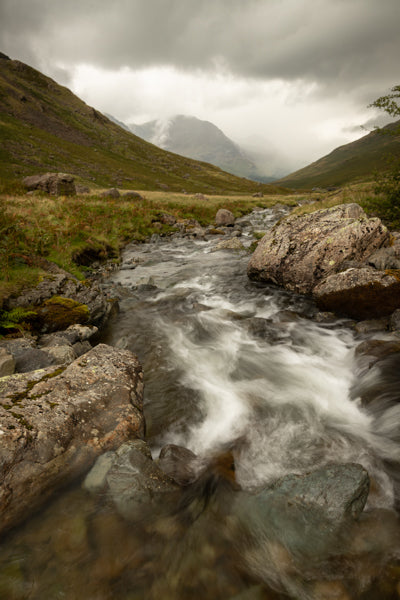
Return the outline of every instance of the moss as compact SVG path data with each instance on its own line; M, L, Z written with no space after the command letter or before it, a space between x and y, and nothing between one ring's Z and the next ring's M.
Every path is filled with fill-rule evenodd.
M37 310L38 316L38 325L47 329L47 331L55 331L68 328L71 325L77 323L85 323L89 320L90 314L89 308L86 304L82 304L70 298L59 296L55 296L45 301L41 307Z
M33 388L37 384L48 380L58 376L66 369L66 365L58 368L54 371L48 374L44 375L41 379L37 380L32 380L27 382L25 390L22 392L16 393L10 396L10 400L15 404L19 403L26 398L28 394ZM32 397L32 399L41 397L44 394L39 394L36 396ZM4 405L5 408L12 408L8 405Z
M24 427L29 430L33 430L33 426L29 423L26 420L21 414L13 412L11 412L12 416L17 420L18 420L20 424Z

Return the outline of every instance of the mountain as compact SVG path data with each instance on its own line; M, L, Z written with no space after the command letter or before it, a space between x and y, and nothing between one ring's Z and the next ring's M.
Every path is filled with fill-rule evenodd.
M333 187L360 180L366 180L373 176L374 171L387 169L387 162L390 155L400 159L400 137L399 132L400 120L385 126L380 130L375 130L355 141L337 148L327 155L307 166L274 182L279 185L297 189L307 189L315 187Z
M212 193L252 193L256 191L274 192L275 187L256 184L250 180L233 176L212 165L182 157L158 148L122 128L95 109L87 105L69 90L38 71L19 61L12 60L0 53L0 181L19 180L26 175L55 171L67 172L100 186L116 186L123 188L143 190L150 189Z
M178 115L166 120L155 120L139 125L131 124L130 127L132 132L146 140L166 150L194 159L211 163L230 173L241 176L256 179L259 175L257 168L248 155L217 127L212 123L192 116Z

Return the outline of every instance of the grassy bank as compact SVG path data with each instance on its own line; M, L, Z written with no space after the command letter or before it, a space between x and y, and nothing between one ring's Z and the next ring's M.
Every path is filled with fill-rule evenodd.
M238 217L250 212L255 206L268 207L281 203L296 207L293 214L302 214L343 203L355 202L360 204L369 215L381 217L389 227L396 228L397 223L392 223L385 219L385 204L374 192L374 182L343 187L337 192L272 195L259 198L243 195L210 195L206 199L184 194L156 191L144 191L142 200L115 199L104 198L98 195L85 195L73 197L50 197L46 195L0 194L0 308L5 297L37 282L42 275L41 260L46 259L55 263L80 279L85 279L91 260L118 259L122 247L131 240L144 241L154 233L168 235L174 231L173 227L160 223L162 213L172 214L178 221L184 219L196 219L203 226L213 223L218 208L228 208Z
M194 218L204 225L212 223L219 208L228 208L238 217L249 212L256 206L269 207L279 202L294 205L296 197L279 195L260 198L248 196L210 196L206 199L187 195L153 191L143 193L143 200L106 199L96 195L69 197L50 197L46 195L0 195L0 260L2 265L0 279L0 301L27 285L37 282L41 274L40 262L44 257L84 280L89 258L118 258L121 248L128 242L134 240L143 241L154 233L167 235L175 229L159 222L162 213L172 214L178 219Z

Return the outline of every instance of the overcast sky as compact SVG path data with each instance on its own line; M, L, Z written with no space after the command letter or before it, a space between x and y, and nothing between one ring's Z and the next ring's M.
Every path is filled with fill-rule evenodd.
M400 82L400 0L0 0L0 51L31 65L68 87L89 104L125 122L138 123L179 114L193 115L213 122L235 141L274 153L286 171L305 165L340 145L363 135L361 125L378 123L378 112L366 106Z

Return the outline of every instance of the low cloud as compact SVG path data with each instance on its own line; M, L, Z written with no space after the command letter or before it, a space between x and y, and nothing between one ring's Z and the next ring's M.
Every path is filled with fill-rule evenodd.
M1 32L0 41L1 46L39 65L49 57L64 63L85 62L109 69L122 67L143 68L153 65L173 66L179 69L212 71L223 66L236 76L274 79L319 81L324 86L347 86L350 94L355 85L368 84L371 78L384 86L397 75L400 40L398 25L400 21L400 3L396 0L271 0L154 0L95 0L51 0L2 0L0 11Z
M185 113L212 121L234 139L253 144L256 136L264 146L270 145L287 159L288 168L296 168L363 134L361 126L380 114L366 106L398 83L400 1L394 0L200 0L0 0L0 50L37 68L69 87L88 103L124 121L140 122Z

